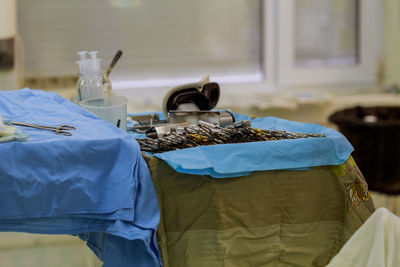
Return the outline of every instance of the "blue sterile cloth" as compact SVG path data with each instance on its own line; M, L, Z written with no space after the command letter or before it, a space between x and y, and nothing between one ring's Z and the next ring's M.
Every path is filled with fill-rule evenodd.
M317 138L308 138L245 143L202 146L154 154L152 155L165 161L178 172L191 174L204 175L209 175L215 178L225 178L249 175L254 171L276 170L305 169L315 166L330 165L336 165L345 162L354 149L344 136L335 130L315 124L295 122L273 117L268 117L252 119L245 115L239 114L234 114L236 121L246 120L250 120L252 127L261 129L278 130L284 130L290 132L307 133L316 133L323 134L327 137Z
M76 127L71 136L58 135L50 131L17 126L29 135L29 141L0 143L0 231L20 231L36 233L63 234L75 234L87 241L88 246L104 261L104 266L160 266L160 261L155 236L159 218L159 210L156 196L148 169L140 153L139 146L132 136L54 93L46 93L42 91L25 89L17 91L0 92L0 113L4 118L13 121L52 126L58 126L64 124Z

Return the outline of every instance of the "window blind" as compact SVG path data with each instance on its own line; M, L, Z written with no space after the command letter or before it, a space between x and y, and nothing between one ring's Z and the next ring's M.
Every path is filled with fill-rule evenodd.
M185 77L200 77L206 74L214 76L259 75L261 73L262 27L261 1L247 0L204 0L200 1L190 0L87 0L83 1L47 0L18 0L18 30L25 47L25 76L31 78L75 75L78 71L76 51L99 51L99 57L103 58L103 67L107 66L118 49L123 50L124 54L111 75L113 79L126 80L178 79Z

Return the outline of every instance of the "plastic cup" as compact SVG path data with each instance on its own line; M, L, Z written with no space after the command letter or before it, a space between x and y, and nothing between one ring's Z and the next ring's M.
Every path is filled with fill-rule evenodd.
M106 97L89 99L79 102L79 105L89 111L95 114L106 121L119 128L126 131L127 106L128 101L126 97L120 96L108 96Z

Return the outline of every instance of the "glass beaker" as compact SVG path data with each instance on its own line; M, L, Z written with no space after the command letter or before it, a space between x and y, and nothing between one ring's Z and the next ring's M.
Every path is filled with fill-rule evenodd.
M119 128L126 131L127 106L128 101L126 97L120 96L106 96L108 97L103 97L91 99L86 100L79 102L79 105L89 111L95 114L106 121Z
M110 81L107 75L103 72L96 72L94 73L79 73L79 79L76 86L77 91L76 96L76 102L78 103L84 100L109 96L111 91L112 86Z

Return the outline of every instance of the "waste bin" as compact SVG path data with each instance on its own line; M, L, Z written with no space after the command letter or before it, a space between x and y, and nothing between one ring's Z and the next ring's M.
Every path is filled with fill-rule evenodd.
M329 121L337 124L341 133L348 139L355 149L352 154L369 185L369 189L389 194L400 194L400 107L362 107L358 106L335 112L329 117Z

